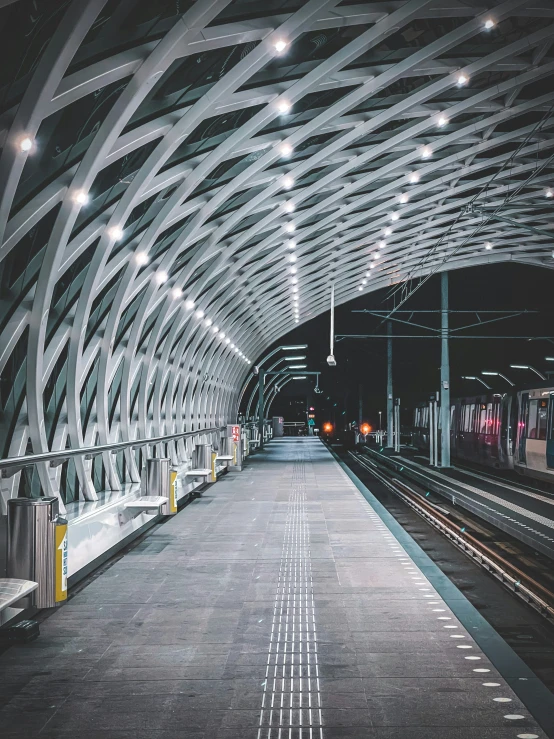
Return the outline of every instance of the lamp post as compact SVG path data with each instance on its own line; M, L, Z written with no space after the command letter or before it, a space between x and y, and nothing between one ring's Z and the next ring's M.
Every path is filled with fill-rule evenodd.
M462 376L461 380L462 379L467 380L476 381L482 384L486 389L491 390L492 388L484 381L480 378L476 376Z
M503 374L499 372L487 371L482 371L481 374L487 376L496 376L500 377L510 384L513 387L515 384L508 378Z
M546 380L547 378L539 371L535 368L529 365L524 365L512 364L511 363L510 368L514 369L527 370L531 371L538 375L541 380Z

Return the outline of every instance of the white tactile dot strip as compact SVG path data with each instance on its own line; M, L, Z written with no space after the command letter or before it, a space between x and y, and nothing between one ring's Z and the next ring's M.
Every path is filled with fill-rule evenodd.
M310 530L305 505L304 462L300 460L294 462L292 485L288 506L275 602L257 739L282 739L296 737L300 739L323 739L316 624L314 602L310 547Z

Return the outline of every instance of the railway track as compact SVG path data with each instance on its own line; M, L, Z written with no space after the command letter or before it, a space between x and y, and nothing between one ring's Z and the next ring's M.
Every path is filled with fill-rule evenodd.
M366 454L348 451L350 457L450 541L474 562L489 573L518 598L524 601L554 625L554 585L551 574L551 561L541 562L541 556L516 540L510 540L508 545L498 546L498 534L505 539L507 535L465 510L461 510L441 497L436 503L431 495L412 481L408 482L400 477L397 470L392 470ZM529 573L529 561L533 563L534 574ZM510 550L510 559L504 555L502 549ZM488 537L491 542L485 543L482 539Z

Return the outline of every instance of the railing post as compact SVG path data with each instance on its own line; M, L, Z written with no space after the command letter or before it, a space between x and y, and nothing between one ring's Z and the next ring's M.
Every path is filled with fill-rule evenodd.
M265 369L259 368L258 385L258 420L259 442L259 448L263 450L264 422L264 393L265 373Z

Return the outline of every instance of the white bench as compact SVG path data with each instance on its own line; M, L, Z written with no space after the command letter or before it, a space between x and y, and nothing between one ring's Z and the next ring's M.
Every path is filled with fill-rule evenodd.
M138 512L150 512L158 510L158 512L165 503L168 503L168 498L160 496L143 496L141 497L126 503L123 508Z
M233 455L221 455L216 457L216 461L220 461L218 460L225 461L231 461L234 459Z
M211 475L213 470L205 468L207 469L192 469L188 470L185 474L186 476L199 477L206 477Z
M32 592L38 588L38 582L12 578L0 578L0 611L4 610Z

